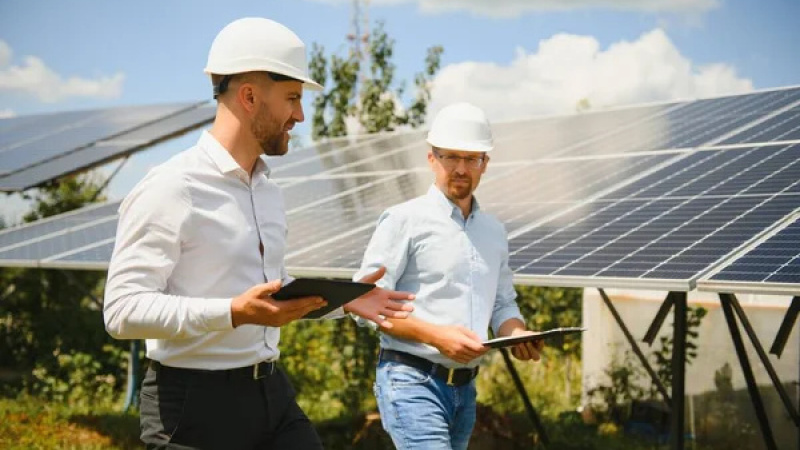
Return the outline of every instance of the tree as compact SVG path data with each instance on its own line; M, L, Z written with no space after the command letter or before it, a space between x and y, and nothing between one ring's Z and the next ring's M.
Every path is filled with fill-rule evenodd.
M369 76L362 80L358 79L361 68L360 60L352 53L346 59L333 54L330 58L330 69L322 46L315 43L312 47L310 69L313 78L323 84L327 84L330 73L331 87L325 92L318 94L314 100L314 112L312 122L312 135L314 139L347 135L346 118L355 117L367 133L394 131L397 127L406 125L416 128L424 123L430 98L430 81L439 69L443 49L440 45L429 48L425 60L425 69L415 76L415 97L406 109L400 112L398 106L404 94L404 85L395 87L395 66L392 62L395 41L385 31L383 22L379 22L371 33L368 46L369 66ZM361 90L357 99L357 84L361 82Z
M74 365L85 357L63 359L65 355L92 355L91 365L98 363L104 374L119 371L121 355L103 357L104 346L113 342L102 327L102 306L99 302L104 272L8 268L0 268L0 367L25 376L61 372L64 364ZM22 218L27 223L78 208L92 202L104 200L98 193L102 183L88 176L70 176L47 184L26 197L34 202L33 209ZM29 385L35 392L43 386L35 381ZM70 385L63 388L70 391Z

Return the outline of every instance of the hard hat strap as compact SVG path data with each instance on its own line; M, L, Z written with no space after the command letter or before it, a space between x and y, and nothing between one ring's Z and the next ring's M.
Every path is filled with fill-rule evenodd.
M224 94L227 90L229 84L234 75L224 75L222 79L218 85L213 85L213 98L217 100L218 96Z

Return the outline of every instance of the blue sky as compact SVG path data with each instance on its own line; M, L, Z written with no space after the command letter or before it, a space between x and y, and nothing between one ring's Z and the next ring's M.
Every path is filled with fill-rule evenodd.
M433 45L443 45L442 71L434 82L433 110L455 100L470 100L485 108L493 120L572 111L578 100L587 98L593 107L718 95L726 93L800 84L800 29L795 22L800 15L800 2L793 0L448 0L371 0L368 12L371 21L384 20L388 34L396 40L394 61L399 79L412 80L415 72L421 70L426 49ZM210 43L221 27L240 16L270 17L292 28L307 44L318 42L329 51L347 52L346 34L351 31L352 0L214 1L203 0L71 1L3 0L0 4L0 116L149 103L202 100L210 97L209 81L202 72ZM193 141L194 136L146 153L119 175L123 180L112 186L112 194L119 196L148 168ZM298 132L308 134L308 126L299 126Z

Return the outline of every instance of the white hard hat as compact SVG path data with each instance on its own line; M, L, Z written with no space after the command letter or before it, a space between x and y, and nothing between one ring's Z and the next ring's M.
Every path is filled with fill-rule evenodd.
M493 141L489 122L485 114L480 108L465 102L461 102L446 106L436 116L427 135L427 142L433 147L463 151L486 152L493 150Z
M211 46L206 67L203 71L208 74L227 75L256 71L266 71L282 75L302 81L305 88L313 90L323 90L322 86L310 78L308 72L305 45L296 34L282 24L266 18L244 18L231 22L218 33Z

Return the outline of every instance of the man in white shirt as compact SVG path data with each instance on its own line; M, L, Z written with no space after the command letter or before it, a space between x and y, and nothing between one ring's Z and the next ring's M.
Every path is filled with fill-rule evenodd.
M219 32L210 49L206 71L211 77L218 106L212 129L203 133L196 145L150 171L122 202L114 252L110 263L104 303L105 328L117 339L147 339L147 356L153 361L142 384L140 408L142 437L148 448L277 449L321 449L321 441L295 400L294 391L286 376L276 366L280 327L326 305L322 298L310 297L278 302L271 297L288 278L284 265L287 227L282 195L260 155L282 155L288 151L289 130L304 119L301 103L303 88L322 89L307 74L305 45L291 30L269 19L249 18L234 21ZM412 300L412 295L377 288L328 316L352 313L387 327L389 318L404 318L412 308L399 300ZM384 274L381 268L365 276L362 281L375 282Z
M516 296L508 263L508 242L503 224L481 210L473 194L486 170L493 144L489 122L481 109L467 103L456 103L443 108L433 121L427 139L431 147L427 159L436 181L426 194L388 209L381 215L356 278L383 266L387 273L379 283L383 288L407 290L416 294L415 310L409 317L388 328L381 327L381 351L376 376L375 390L382 423L398 449L462 450L467 448L475 420L476 408L475 378L481 356L489 350L483 345L489 325L498 337L529 334L515 300ZM520 360L538 360L542 341L529 341L513 347L512 354Z

